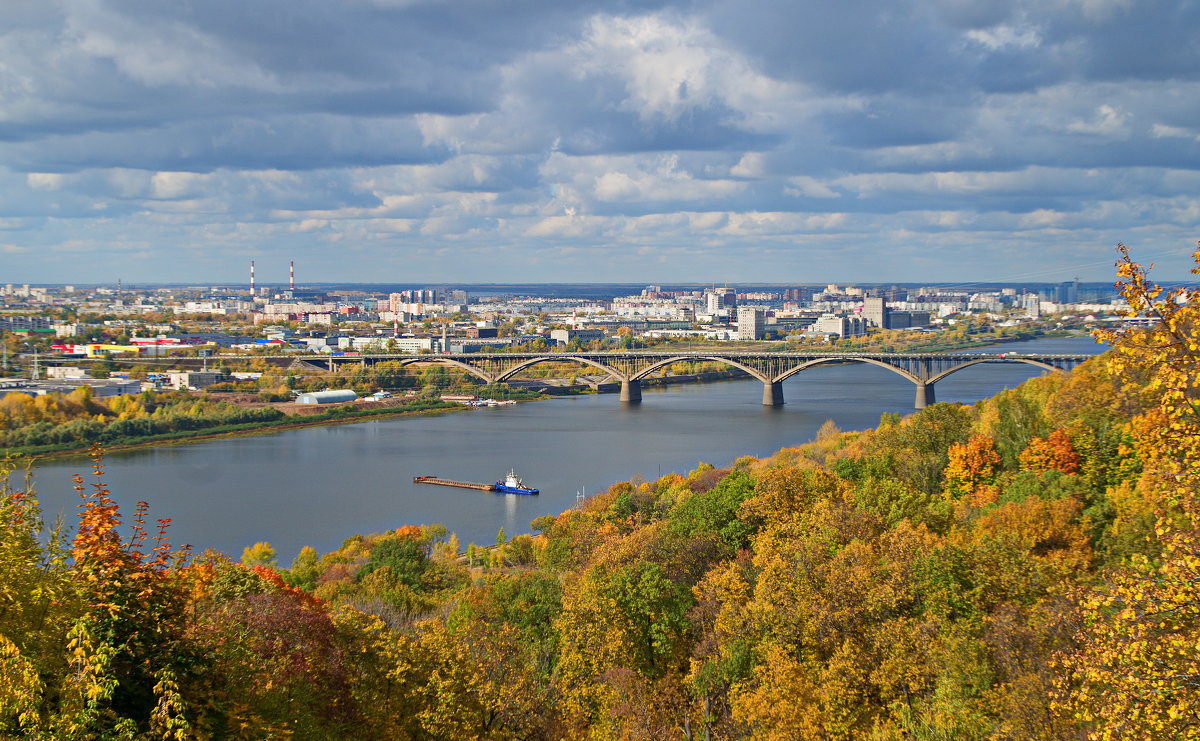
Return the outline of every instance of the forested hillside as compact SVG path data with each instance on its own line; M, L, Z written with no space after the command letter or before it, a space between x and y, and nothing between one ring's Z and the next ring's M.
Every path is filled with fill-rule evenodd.
M1119 272L1134 309L1159 319L1156 330L1112 337L1117 349L1067 374L1049 374L972 406L937 404L904 419L886 416L875 430L842 433L828 424L816 440L762 459L740 458L728 470L701 465L689 474L617 483L577 509L533 522L535 533L465 550L436 525L352 538L325 556L307 548L287 570L274 567L268 546L248 550L243 563L171 549L166 524L151 526L145 509L120 514L105 490L100 461L91 482L79 480L83 506L73 532L55 534L45 546L32 488L10 484L0 510L0 734L26 738L767 739L1151 739L1200 737L1200 541L1195 497L1200 469L1200 294L1164 295L1145 283L1142 268L1124 259Z

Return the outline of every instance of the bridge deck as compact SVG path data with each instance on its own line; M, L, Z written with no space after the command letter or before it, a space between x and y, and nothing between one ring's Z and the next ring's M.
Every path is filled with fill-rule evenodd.
M331 371L336 365L395 362L401 365L431 363L455 366L487 383L505 382L527 368L543 362L571 362L597 369L621 383L621 401L640 402L640 381L675 363L703 361L722 363L741 370L764 383L763 404L775 406L783 404L782 382L808 368L835 363L866 363L897 373L916 386L916 409L934 402L933 384L954 373L980 363L1023 363L1051 371L1069 370L1095 356L1078 354L1022 353L1008 351L933 353L751 352L716 350L712 352L697 351L677 352L640 351L509 353L372 354L312 356L306 355L256 356L267 360L324 361ZM221 355L222 358L245 358L239 355Z

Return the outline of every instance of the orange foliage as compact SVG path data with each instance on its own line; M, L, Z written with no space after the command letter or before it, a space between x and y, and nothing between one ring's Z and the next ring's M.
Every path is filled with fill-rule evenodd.
M271 587L270 591L277 594L288 594L301 606L312 608L322 608L327 604L324 600L297 587L288 585L276 570L263 565L255 565L248 569Z
M1079 473L1083 460L1064 429L1055 429L1047 438L1034 437L1026 448L1019 455L1020 469L1037 473L1053 470L1072 475Z
M410 525L405 525L393 531L395 535L400 538L418 540L422 538L422 532L420 526Z
M976 434L965 443L955 443L948 448L949 462L945 470L947 490L957 496L974 494L981 486L993 483L996 472L1002 460L996 448L994 439L987 435Z

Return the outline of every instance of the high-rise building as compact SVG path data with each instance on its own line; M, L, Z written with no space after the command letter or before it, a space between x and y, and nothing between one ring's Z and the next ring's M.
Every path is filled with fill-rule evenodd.
M737 308L737 336L739 340L761 340L765 332L765 311L761 308L746 306Z
M883 297L875 297L869 296L864 299L864 306L862 316L866 319L870 326L885 329L889 328L889 311Z
M1021 305L1029 318L1034 319L1040 318L1040 307L1041 297L1036 293L1026 293L1021 296Z
M1061 304L1073 304L1078 302L1079 298L1079 282L1077 278L1073 281L1067 281L1062 283L1057 287L1056 298L1057 302Z
M719 288L715 287L705 289L704 293L706 309L711 313L717 313L724 309L733 309L736 305L736 293L735 289L726 287Z

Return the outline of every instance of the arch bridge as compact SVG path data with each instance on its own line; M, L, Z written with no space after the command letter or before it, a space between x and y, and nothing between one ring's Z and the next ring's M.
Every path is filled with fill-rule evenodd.
M325 359L331 371L342 363L369 364L383 362L435 364L457 367L487 383L504 382L526 369L543 362L570 362L597 369L621 384L621 402L641 401L641 381L661 369L680 362L716 362L739 369L764 383L763 405L778 406L784 403L782 382L802 371L822 365L846 363L872 364L898 374L916 386L915 408L920 409L935 402L935 383L970 366L986 363L1021 363L1052 371L1070 370L1093 356L1080 355L1008 353L793 353L697 352L671 353L629 352L540 353L457 353L443 354L332 356Z

